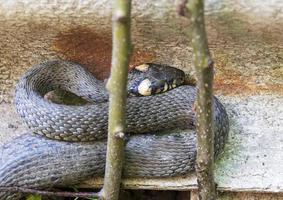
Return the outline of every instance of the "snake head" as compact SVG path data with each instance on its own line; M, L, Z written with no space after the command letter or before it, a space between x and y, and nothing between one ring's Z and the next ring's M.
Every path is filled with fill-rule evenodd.
M136 96L147 96L162 93L170 90L184 83L185 75L185 73L181 70L174 67L169 66L150 63L146 63L135 67L133 71L131 73L135 74L135 78L133 78L137 81L130 81L131 83L129 90L130 93Z

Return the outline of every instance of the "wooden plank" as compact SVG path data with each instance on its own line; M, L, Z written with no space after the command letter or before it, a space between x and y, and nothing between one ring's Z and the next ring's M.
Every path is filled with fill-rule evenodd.
M196 189L196 179L194 174L192 174L187 176L181 177L166 178L152 179L137 178L133 179L124 179L122 182L122 187L125 189L141 189L162 190L175 190L184 191L192 189ZM81 185L81 187L86 188L92 187L99 188L101 187L103 183L103 179L102 178L98 178L96 179L92 179L85 182Z

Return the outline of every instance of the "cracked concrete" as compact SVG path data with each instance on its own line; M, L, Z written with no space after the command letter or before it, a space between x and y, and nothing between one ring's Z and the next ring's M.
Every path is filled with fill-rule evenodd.
M218 184L219 182L219 187L225 190L248 191L267 191L278 192L283 191L283 182L282 178L283 174L282 168L283 152L283 124L283 100L282 96L272 95L257 96L253 96L237 98L233 97L225 97L224 101L229 113L231 126L230 137L222 157L217 163L216 174Z

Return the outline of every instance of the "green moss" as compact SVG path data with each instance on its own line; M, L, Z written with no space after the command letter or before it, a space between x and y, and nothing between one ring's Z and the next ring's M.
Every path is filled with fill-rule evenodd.
M28 200L41 200L42 199L40 195L30 195L25 199Z

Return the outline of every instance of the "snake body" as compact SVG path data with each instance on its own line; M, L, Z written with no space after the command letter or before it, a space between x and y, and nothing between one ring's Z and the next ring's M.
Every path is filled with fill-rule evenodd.
M108 123L108 93L104 88L104 84L78 64L65 61L50 61L36 66L27 72L20 80L16 88L15 102L18 113L34 134L26 133L1 147L0 174L0 186L12 186L34 188L43 188L73 185L94 176L103 176L105 163L107 129ZM131 133L131 137L126 144L125 164L123 173L123 177L169 177L187 174L194 169L196 154L195 115L192 109L196 96L196 87L185 85L176 88L165 93L151 96L127 98L126 117L126 132ZM227 114L222 104L214 96L214 122L215 144L215 156L223 147L229 131L229 124ZM69 91L85 99L94 102L83 105L65 105L52 103L43 98L44 94L58 88ZM7 196L6 192L1 194Z

